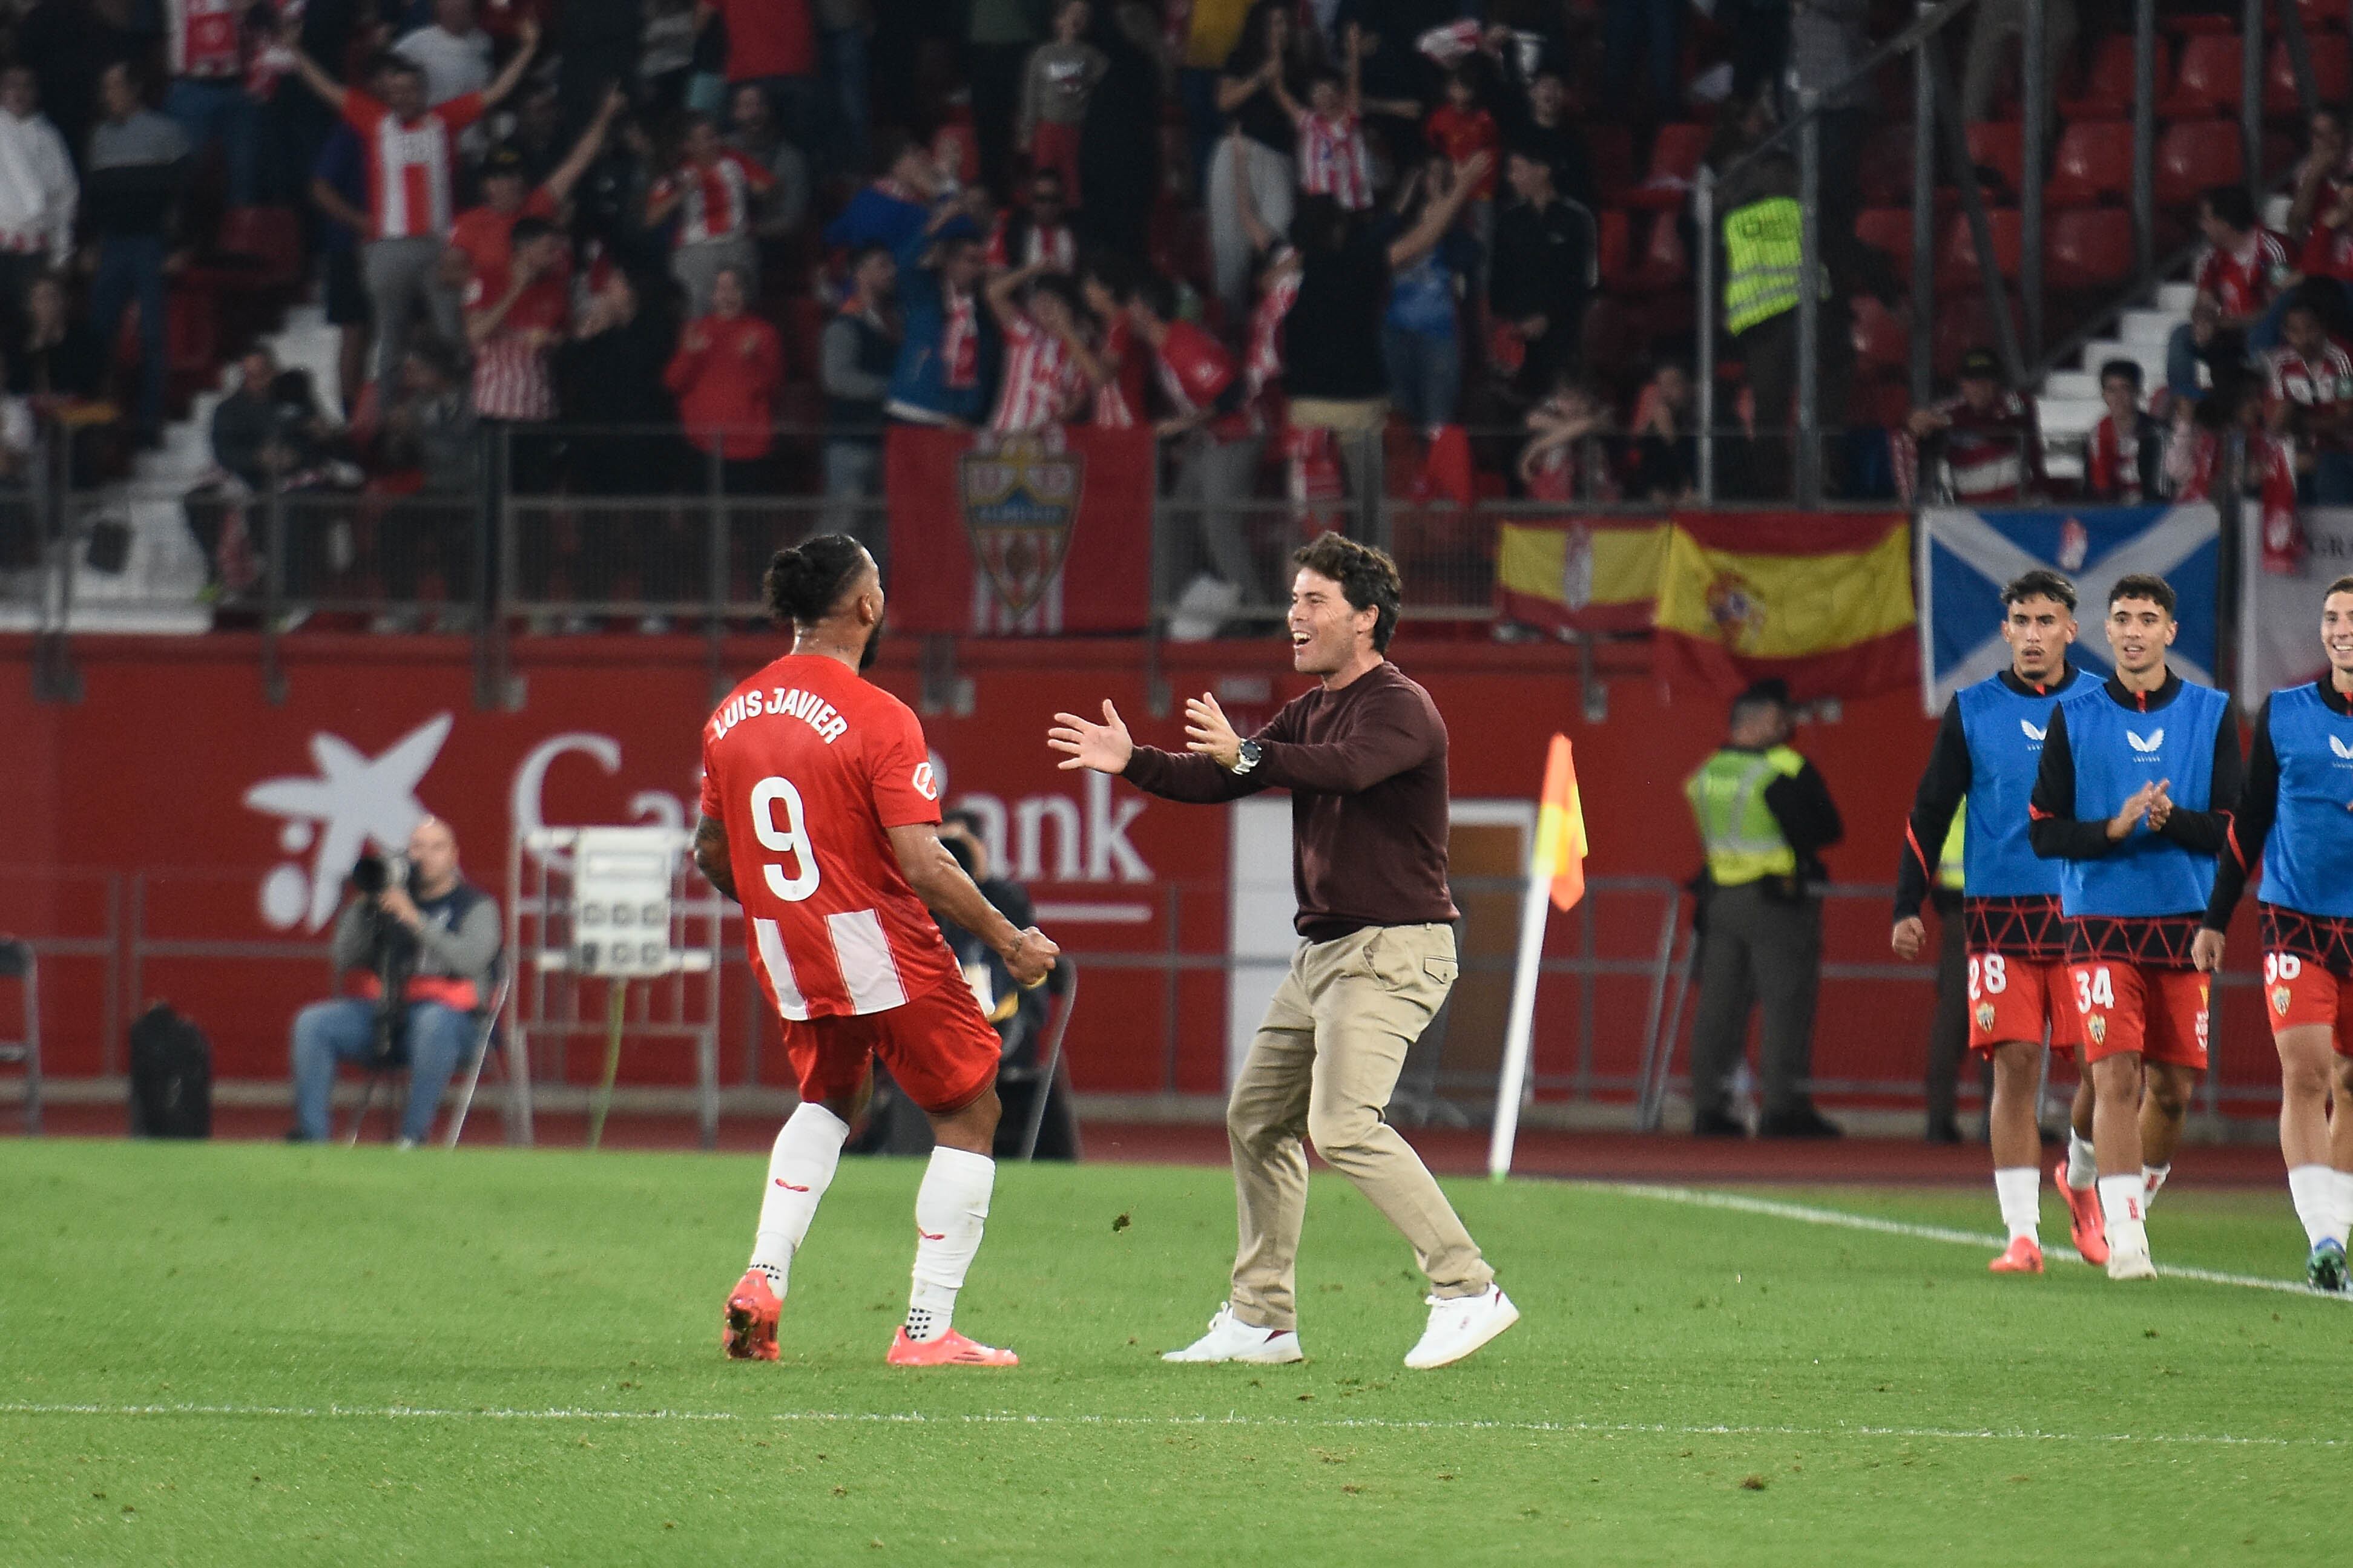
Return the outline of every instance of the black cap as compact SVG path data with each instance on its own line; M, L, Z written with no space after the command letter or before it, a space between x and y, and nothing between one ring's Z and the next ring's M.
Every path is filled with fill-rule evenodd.
M1981 348L1967 352L1961 362L1959 374L1962 379L2000 379L2000 363L1992 351Z
M481 171L483 177L506 176L523 178L526 174L526 163L521 152L511 144L502 143L491 150L484 161Z

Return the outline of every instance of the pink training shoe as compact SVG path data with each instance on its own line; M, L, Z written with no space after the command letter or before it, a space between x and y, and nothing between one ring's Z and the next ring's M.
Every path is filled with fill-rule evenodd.
M727 1300L723 1320L722 1345L728 1358L766 1361L778 1361L780 1353L777 1332L781 1303L770 1286L766 1276L758 1269L748 1269Z
M1012 1351L978 1344L953 1328L934 1340L919 1342L910 1339L902 1326L898 1331L886 1357L889 1365L903 1367L962 1366L1010 1367L1018 1365L1018 1358Z
M2038 1243L2028 1237L2022 1236L2011 1238L2004 1252L1989 1262L1989 1268L1990 1272L2040 1274L2044 1271L2043 1257Z
M2094 1267L2105 1266L2110 1254L2105 1236L2104 1215L2096 1187L2079 1192L2068 1184L2065 1178L2066 1166L2063 1161L2054 1169L2054 1182L2070 1212L2071 1239L2085 1263Z

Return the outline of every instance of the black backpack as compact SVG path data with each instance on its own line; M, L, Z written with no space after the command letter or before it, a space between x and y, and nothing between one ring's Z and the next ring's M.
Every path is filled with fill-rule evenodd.
M209 1137L211 1118L212 1051L203 1030L163 1003L157 1003L133 1023L129 1033L130 1089L130 1133L135 1137L204 1139Z

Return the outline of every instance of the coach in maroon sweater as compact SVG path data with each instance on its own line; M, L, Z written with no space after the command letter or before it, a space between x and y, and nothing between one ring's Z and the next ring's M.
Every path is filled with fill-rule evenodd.
M1447 995L1457 972L1448 874L1447 730L1428 693L1384 658L1401 602L1395 565L1384 552L1330 533L1297 552L1288 624L1297 669L1320 680L1250 740L1240 739L1211 696L1187 700L1187 755L1135 745L1110 701L1102 724L1059 713L1048 744L1066 756L1060 765L1121 775L1145 792L1183 802L1224 803L1271 786L1292 790L1298 949L1233 1086L1227 1117L1238 1190L1240 1239L1230 1296L1198 1342L1165 1356L1169 1362L1298 1362L1294 1280L1308 1173L1302 1133L1405 1235L1430 1282L1429 1325L1405 1363L1420 1370L1464 1358L1518 1320L1478 1248L1415 1152L1382 1117L1409 1049Z

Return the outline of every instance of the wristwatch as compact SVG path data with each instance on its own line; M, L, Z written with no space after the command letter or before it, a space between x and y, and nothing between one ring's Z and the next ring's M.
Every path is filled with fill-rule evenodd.
M1255 740L1244 740L1240 743L1238 757L1229 770L1237 776L1246 775L1257 766L1261 760L1262 749Z

